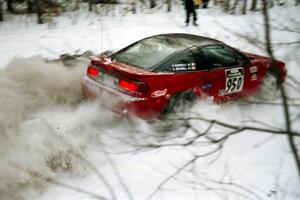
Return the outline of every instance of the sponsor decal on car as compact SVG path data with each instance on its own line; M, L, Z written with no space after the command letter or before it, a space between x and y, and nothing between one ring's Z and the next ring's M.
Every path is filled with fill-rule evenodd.
M219 96L224 96L225 94L225 90L223 89L221 90L219 90Z
M165 90L159 90L152 92L151 97L153 98L162 97L160 96L165 96L167 93L167 89L163 89Z
M200 87L204 90L205 90L209 89L213 87L213 84L211 83L206 83L204 84Z
M173 71L189 71L196 70L196 64L194 63L185 63L181 64L172 64L172 67Z
M251 77L251 81L255 81L258 80L257 75L258 74L252 74Z
M257 66L253 66L248 69L250 69L251 77L251 81L255 81L258 80L257 75L258 70Z
M257 70L257 66L253 66L251 67L250 68L250 73L257 73L258 69Z
M243 68L241 67L238 68L228 69L225 70L226 79L226 83L225 94L230 94L240 92L243 90L244 80L244 75Z

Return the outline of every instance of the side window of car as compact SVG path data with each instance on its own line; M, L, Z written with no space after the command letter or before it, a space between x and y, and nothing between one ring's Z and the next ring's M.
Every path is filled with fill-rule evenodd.
M201 50L200 48L197 48L195 54L194 54L195 56L197 68L199 70L208 70L212 69L211 63L210 63L208 59L205 55Z
M196 61L195 57L193 53L190 49L188 49L184 51L184 52L177 56L177 54L175 57L171 62L170 61L166 70L167 71L176 72L191 71L195 71L197 70Z
M208 58L213 68L237 66L245 64L245 58L244 58L238 53L232 49L228 47L220 45L214 45L216 46L211 46L203 47L202 50Z

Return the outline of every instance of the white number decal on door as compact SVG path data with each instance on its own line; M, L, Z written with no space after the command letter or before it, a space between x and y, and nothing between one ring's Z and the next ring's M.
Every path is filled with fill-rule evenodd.
M243 90L244 81L244 77L243 68L235 68L231 69L227 69L225 70L226 80L226 84L225 93L228 94L240 92Z

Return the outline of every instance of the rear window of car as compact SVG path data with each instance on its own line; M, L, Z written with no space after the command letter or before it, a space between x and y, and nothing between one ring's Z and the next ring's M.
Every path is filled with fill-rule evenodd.
M171 55L177 52L184 50L186 47L182 45L181 41L176 41L178 40L168 38L164 36L158 36L153 38L148 38L138 42L120 51L113 55L112 54L112 59L117 61L123 63L135 66L139 68L146 69L151 69L160 63L165 59Z

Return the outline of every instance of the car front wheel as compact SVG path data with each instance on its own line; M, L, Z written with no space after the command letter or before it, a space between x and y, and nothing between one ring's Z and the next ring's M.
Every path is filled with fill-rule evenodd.
M261 83L259 96L264 99L269 100L275 99L278 97L278 93L280 86L277 79L278 79L276 75L270 72L267 72L264 78Z

